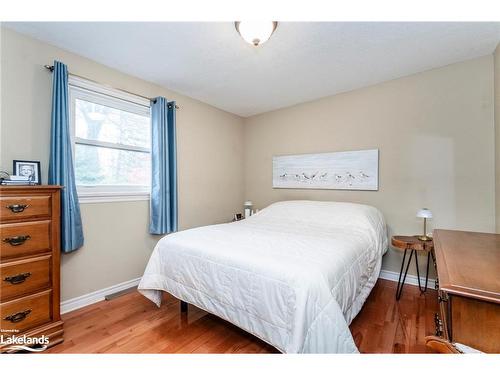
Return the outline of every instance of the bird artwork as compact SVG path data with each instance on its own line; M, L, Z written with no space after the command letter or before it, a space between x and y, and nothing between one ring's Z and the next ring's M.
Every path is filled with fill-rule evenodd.
M351 190L378 190L378 173L379 153L377 149L372 150L344 151L325 153L273 156L273 188L307 188Z
M353 180L355 180L355 176L350 173L351 172L346 172L346 176L348 183L349 186L353 186L352 185Z

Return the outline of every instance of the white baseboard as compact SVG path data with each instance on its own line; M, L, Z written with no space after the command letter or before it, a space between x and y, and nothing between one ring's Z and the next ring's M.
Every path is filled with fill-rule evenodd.
M379 277L381 279L389 280L391 281L398 282L399 274L398 272L389 271L385 270L381 270ZM418 284L418 280L417 276L412 275L408 274L405 280L405 284L413 285L417 286ZM435 283L434 279L429 278L428 281L428 287L434 288ZM420 277L420 280L422 287L425 285L425 277Z
M89 305L104 300L106 296L115 293L137 286L139 283L141 278L138 278L127 281L105 288L77 297L61 302L61 313L66 313ZM397 282L399 277L399 273L382 269L378 278ZM417 278L418 277L408 274L404 283L412 285L418 285ZM435 279L429 279L427 284L431 287L434 286ZM425 285L425 278L421 277L421 285Z
M100 301L104 300L105 296L122 291L123 290L134 287L138 285L141 278L138 278L127 281L105 288L77 297L64 301L62 301L60 306L62 314L81 308Z

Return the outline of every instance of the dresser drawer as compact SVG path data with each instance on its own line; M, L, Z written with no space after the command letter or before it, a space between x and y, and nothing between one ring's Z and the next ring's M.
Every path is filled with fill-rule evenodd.
M38 218L50 217L51 213L51 195L35 195L33 196L4 196L0 197L0 222L5 222L15 220L20 220Z
M51 262L52 258L49 254L41 257L13 261L6 263L0 264L0 297L2 302L13 298L40 290L50 288L51 276Z
M51 320L51 290L49 290L0 304L0 328L3 330L17 330L21 332L48 322Z
M47 220L45 221L40 221L21 223L0 224L0 255L2 260L10 258L34 254L48 251L51 249L50 242L50 227L51 221Z

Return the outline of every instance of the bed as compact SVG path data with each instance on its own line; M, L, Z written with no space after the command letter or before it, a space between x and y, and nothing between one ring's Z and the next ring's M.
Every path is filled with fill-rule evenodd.
M249 218L238 222L201 227L182 231L165 236L156 245L138 287L141 293L160 307L163 291L228 321L258 337L285 353L358 353L348 327L353 318L357 315L379 276L382 256L388 247L385 221L380 211L371 206L342 202L286 201L272 204Z

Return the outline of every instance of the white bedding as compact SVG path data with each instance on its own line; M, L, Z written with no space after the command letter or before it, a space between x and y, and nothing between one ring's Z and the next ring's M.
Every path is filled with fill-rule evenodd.
M244 329L286 353L358 353L348 326L359 311L378 278L382 256L387 247L386 227L382 214L374 207L350 203L303 201L287 201L273 204L247 219L239 222L201 227L170 234L159 241L152 254L138 288L141 293L159 306L163 290L180 299L214 314Z

